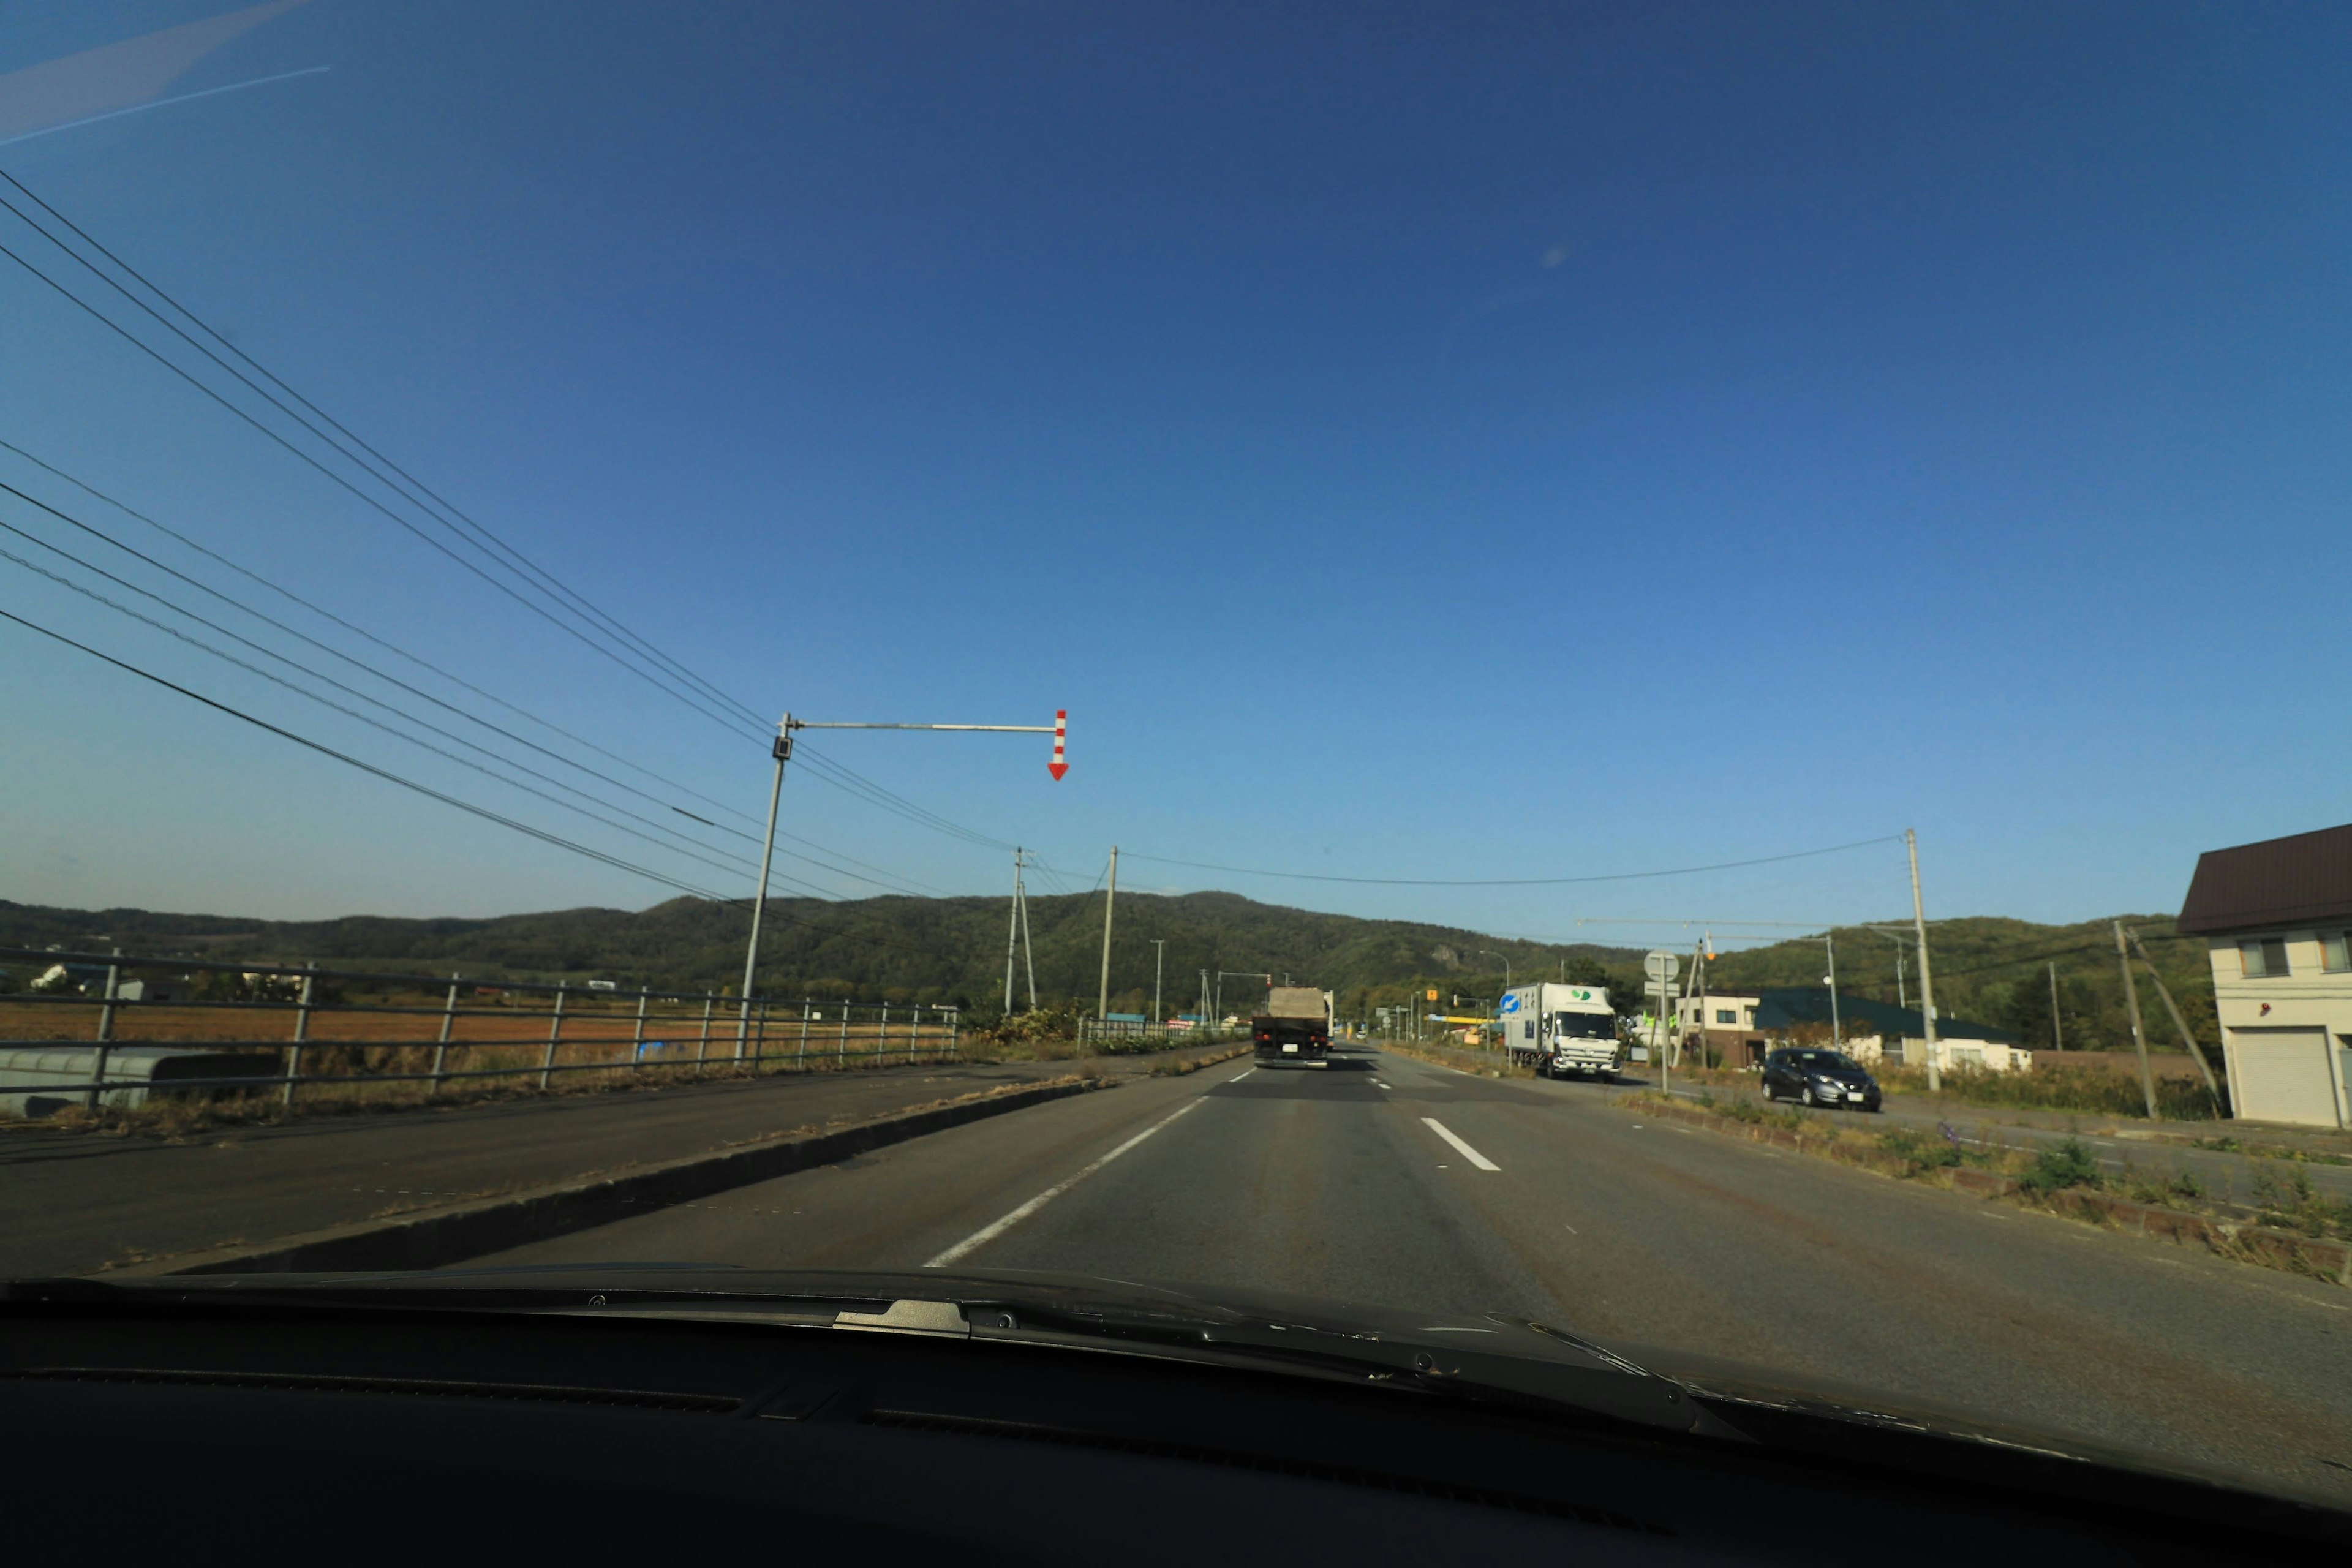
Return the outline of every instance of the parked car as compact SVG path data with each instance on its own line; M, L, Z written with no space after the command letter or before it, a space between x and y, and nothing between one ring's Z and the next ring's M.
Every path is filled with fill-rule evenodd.
M1881 1109L1882 1087L1860 1064L1841 1051L1821 1048L1786 1047L1771 1051L1765 1059L1762 1070L1763 1093L1768 1100L1796 1100L1811 1106L1858 1108L1874 1112Z

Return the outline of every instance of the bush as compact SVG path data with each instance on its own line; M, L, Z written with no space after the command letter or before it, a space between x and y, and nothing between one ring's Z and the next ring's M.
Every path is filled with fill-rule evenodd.
M2100 1184L2101 1177L2097 1159L2092 1150L2078 1139L2069 1138L2056 1147L2039 1151L2029 1169L2018 1177L2018 1184L2023 1190L2045 1195L2063 1189Z
M1880 1134L1880 1146L1901 1162L1903 1176L1915 1179L1940 1169L1957 1166L1962 1163L1962 1152L1957 1142L1940 1135L1929 1136L1913 1129L1901 1128Z

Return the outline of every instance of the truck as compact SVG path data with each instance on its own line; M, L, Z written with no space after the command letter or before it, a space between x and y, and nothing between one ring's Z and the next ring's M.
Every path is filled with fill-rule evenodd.
M1255 1058L1260 1063L1300 1062L1326 1066L1331 1033L1332 994L1309 986L1270 986L1266 1006L1251 1020Z
M1614 1010L1605 987L1546 982L1521 985L1507 990L1497 1005L1497 1017L1503 1027L1503 1043L1515 1063L1533 1067L1540 1077L1591 1076L1614 1080L1623 1063L1623 1048Z

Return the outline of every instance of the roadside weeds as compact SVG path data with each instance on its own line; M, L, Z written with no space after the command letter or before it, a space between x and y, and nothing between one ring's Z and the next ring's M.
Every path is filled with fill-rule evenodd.
M1983 1138L1969 1148L1948 1121L1931 1133L1906 1127L1874 1132L1828 1126L1807 1113L1701 1096L1696 1106L1643 1089L1615 1101L1649 1118L1675 1121L1905 1180L2006 1201L2106 1228L2126 1230L2184 1245L2201 1245L2219 1256L2341 1285L2352 1285L2352 1206L2318 1195L2299 1165L2282 1175L2259 1172L2252 1205L2213 1198L2192 1173L2177 1172L2149 1176L2127 1166L2120 1176L2105 1175L2090 1148L2073 1137L2056 1146L2024 1150Z

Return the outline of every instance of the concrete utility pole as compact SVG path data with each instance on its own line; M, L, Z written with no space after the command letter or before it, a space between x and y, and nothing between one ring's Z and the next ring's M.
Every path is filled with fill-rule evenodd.
M1832 1017L1832 1036L1833 1048L1842 1050L1842 1030L1838 1004L1834 962L1834 929L1824 934L1828 961L1828 973L1825 978Z
M1118 850L1117 846L1112 846L1110 853L1106 896L1105 920L1097 1019L1099 1024L1108 1019L1108 991L1113 913L1116 891L1116 873Z
M2197 1063L2219 1115L2226 1117L2228 1112L2222 1102L2219 1085L2212 1071L2169 990L2136 930L2126 928L2126 934L2150 975L2188 1052Z
M1906 828L1906 837L1915 909L1915 924L1923 989L1923 1011L1927 1055L1927 1086L1930 1092L1940 1092L1940 1074L1937 1046L1937 1015L1933 1000L1932 981L1920 884L1915 831Z
M1004 1011L1009 1016L1013 1010L1014 959L1016 949L1025 953L1030 1010L1034 1012L1037 1006L1034 963L1034 945L1030 941L1025 899L1024 868L1030 852L1017 847L1014 851L1014 880L1008 938Z
M1155 976L1153 1007L1151 1023L1162 1025L1165 1021L1162 1012L1162 986L1165 939L1150 939L1155 948Z
M2139 1006L2123 929L2119 920L2112 921L2116 949L2121 969L2129 1023L2135 1046L2147 1117L2152 1121L2160 1120Z
M1012 899L1009 908L1008 942L1005 968L1003 1013L1009 1017L1013 1009L1015 957L1018 945L1022 895L1022 851L1017 846L1013 851L1014 877Z
M2054 962L2051 962L2048 965L2053 1034L2053 1049L2063 1052L2063 1028L2061 1020L2059 990L2055 975Z

